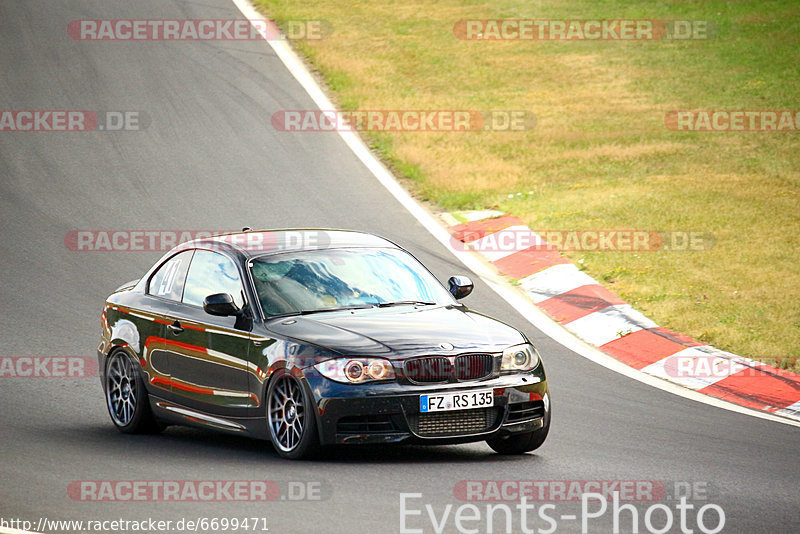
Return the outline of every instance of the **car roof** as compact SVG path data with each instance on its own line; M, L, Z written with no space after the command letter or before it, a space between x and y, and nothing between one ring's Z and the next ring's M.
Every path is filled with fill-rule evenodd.
M250 230L201 238L183 243L178 248L211 248L242 255L247 259L259 256L285 252L293 252L331 248L385 247L401 248L387 239L369 233L350 230L328 229L323 228L309 229L289 228L291 229Z

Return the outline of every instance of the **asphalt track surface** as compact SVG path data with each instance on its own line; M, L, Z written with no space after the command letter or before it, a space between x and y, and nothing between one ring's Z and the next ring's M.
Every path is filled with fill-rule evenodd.
M166 42L78 42L66 36L67 22L83 18L241 18L239 11L227 0L177 1L2 1L0 11L0 109L141 110L151 118L147 129L139 132L41 133L0 133L0 318L0 356L93 355L98 340L100 307L105 296L122 282L139 277L161 254L153 252L75 252L64 247L64 234L75 229L235 229L241 227L342 227L376 232L408 247L441 279L466 271L365 169L336 134L278 132L269 125L268 114L283 109L313 109L313 104L264 41ZM97 379L0 378L0 517L35 519L164 519L265 516L270 532L399 532L401 493L416 493L441 517L447 504L462 505L452 494L459 480L651 480L708 483L708 501L725 509L725 532L794 532L800 524L798 429L693 402L618 375L548 340L479 280L467 304L524 330L544 355L555 410L550 437L538 452L519 457L497 457L484 443L436 448L419 447L334 449L314 463L280 460L268 443L201 430L172 427L159 436L124 436L112 428ZM79 502L71 499L65 490L72 480L256 480L319 482L324 500L230 503ZM409 518L409 526L433 531L426 515ZM580 531L580 521L558 520L558 532ZM605 518L590 524L589 532L606 531ZM452 515L444 531L455 531Z

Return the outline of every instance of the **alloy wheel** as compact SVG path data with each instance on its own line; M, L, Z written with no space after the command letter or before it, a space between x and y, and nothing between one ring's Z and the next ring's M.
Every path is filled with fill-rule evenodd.
M118 352L113 356L108 368L106 388L107 392L107 400L111 414L116 424L123 427L130 424L134 416L136 409L138 393L134 366L130 359L124 353Z
M274 444L284 452L290 452L297 448L302 439L306 424L306 415L304 395L300 386L295 380L287 376L275 377L278 382L272 390L268 403L268 420Z

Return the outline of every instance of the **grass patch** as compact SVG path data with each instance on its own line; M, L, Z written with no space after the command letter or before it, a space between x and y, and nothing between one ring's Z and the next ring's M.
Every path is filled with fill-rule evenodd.
M455 0L362 3L357 6L331 0L284 1L256 0L266 13L276 19L325 19L335 28L328 39L296 44L328 84L337 102L345 109L421 109L528 110L538 116L537 128L524 132L421 133L417 132L367 133L366 139L419 197L447 209L500 209L520 217L536 230L626 229L700 231L714 234L715 246L703 252L568 253L581 267L660 324L728 350L759 359L800 355L800 172L800 133L686 133L667 130L663 118L668 111L686 109L796 110L800 84L800 4L793 1L591 1ZM706 41L656 42L475 42L456 39L452 32L455 21L473 18L601 19L622 18L711 20L717 25L717 37Z

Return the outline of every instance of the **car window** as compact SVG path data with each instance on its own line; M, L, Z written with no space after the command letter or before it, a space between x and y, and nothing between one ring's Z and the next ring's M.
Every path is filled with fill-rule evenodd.
M252 262L251 267L258 295L264 311L270 315L275 315L352 306L366 306L401 301L425 301L440 303L452 303L451 295L415 259L405 252L394 249L363 249L320 250L282 254L257 258Z
M242 284L237 267L231 259L219 253L205 250L197 250L191 263L186 280L183 296L183 303L202 307L204 299L211 294L224 293L230 294L239 308L243 306Z
M183 293L184 284L188 268L192 258L193 250L189 250L175 255L161 266L150 279L148 287L148 293L152 295L177 301L181 300Z

